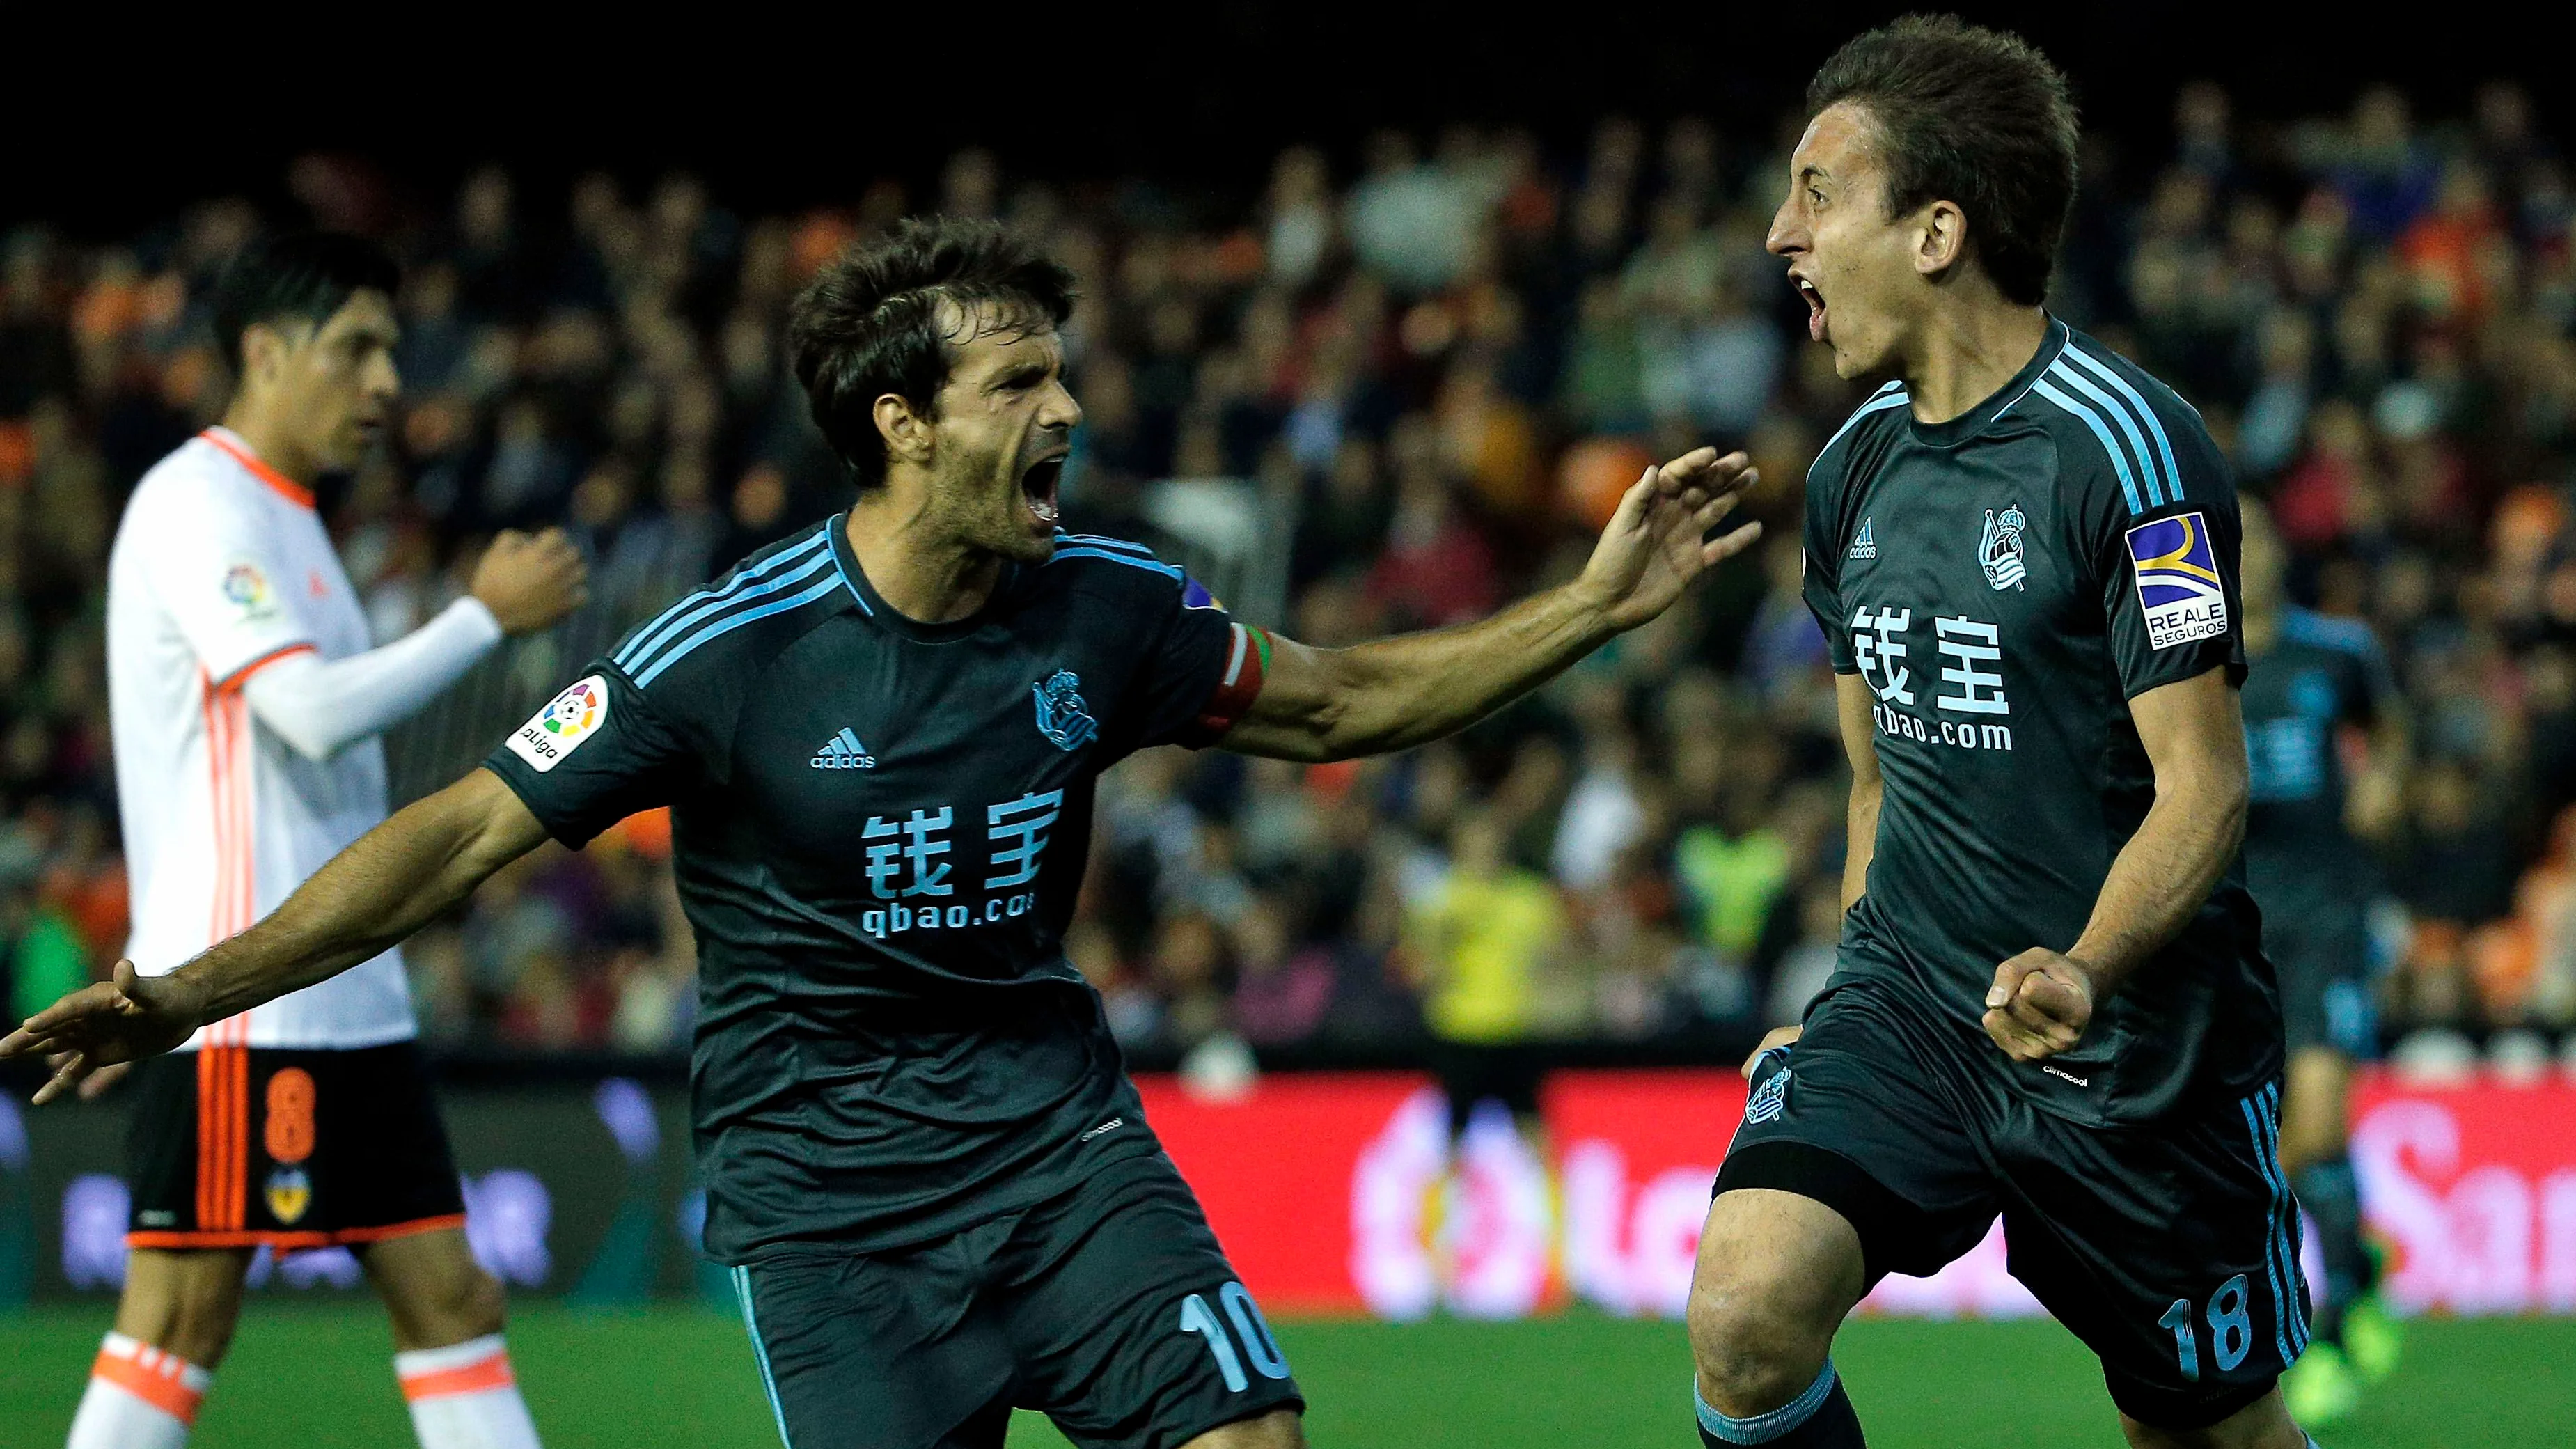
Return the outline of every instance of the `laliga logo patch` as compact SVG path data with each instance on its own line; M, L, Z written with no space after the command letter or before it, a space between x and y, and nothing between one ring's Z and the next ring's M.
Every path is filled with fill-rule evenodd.
M1793 1071L1784 1065L1780 1070L1763 1080L1750 1094L1745 1111L1745 1120L1748 1124L1761 1125L1777 1119L1785 1109L1785 1100Z
M1080 694L1078 674L1068 669L1060 669L1044 682L1033 686L1037 728L1048 740L1062 750L1073 751L1091 742L1097 736L1097 725Z
M2000 517L1991 509L1985 510L1983 530L1979 548L1979 561L1993 590L2022 589L2026 578L2023 537L2027 524L2023 511L2016 505L2008 505Z
M2229 624L2223 588L2203 513L2193 512L2143 524L2129 530L2124 538L2133 564L2134 582L2152 647L2158 650L2225 633Z
M1182 600L1184 608L1224 610L1225 606L1222 601L1193 577L1184 574Z
M220 589L225 600L236 608L244 618L261 617L273 612L275 607L274 597L263 572L252 562L240 561L228 566Z
M608 697L603 676L591 675L566 688L509 738L509 749L541 774L550 770L604 724L608 713Z

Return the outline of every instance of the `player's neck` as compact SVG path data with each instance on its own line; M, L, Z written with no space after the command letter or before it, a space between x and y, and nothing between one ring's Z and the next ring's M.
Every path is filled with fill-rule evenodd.
M879 598L903 616L921 624L943 624L966 618L982 608L1000 579L1002 561L998 555L963 544L937 527L924 507L906 505L890 487L881 486L863 493L848 515L845 530L853 554Z
M1991 293L1935 303L1905 359L1902 372L1914 419L1925 424L1949 423L1992 397L2030 362L2046 339L2049 321L2043 308L2009 304Z
M280 410L245 394L237 394L221 419L219 424L236 435L262 464L298 485L310 490L319 471L318 463L300 446Z

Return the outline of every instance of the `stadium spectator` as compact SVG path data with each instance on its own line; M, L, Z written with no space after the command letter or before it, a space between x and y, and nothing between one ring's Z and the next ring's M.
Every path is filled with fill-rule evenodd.
M1292 147L1232 202L1173 206L1150 186L1014 173L1009 156L961 152L921 197L885 182L805 213L736 212L721 173L551 186L485 167L425 216L360 162L298 168L296 195L374 216L406 262L403 413L385 457L342 488L333 518L375 630L390 638L441 608L492 528L542 518L578 532L600 584L586 633L492 664L463 707L394 738L398 784L416 793L475 759L545 679L736 556L840 505L847 489L778 365L785 298L833 251L918 204L1005 216L1077 268L1086 294L1066 336L1087 423L1064 492L1079 527L1152 536L1225 592L1251 585L1299 636L1324 644L1474 615L1568 565L1559 552L1652 457L1699 438L1750 446L1766 475L1759 508L1788 517L1808 458L1857 401L1801 343L1802 311L1759 252L1777 137L1612 117L1562 155L1523 132L1376 136L1355 157ZM2059 310L2184 388L2287 536L2298 598L2376 629L2419 723L2412 761L2354 789L2389 897L2382 996L2389 1025L2576 1027L2562 815L2576 798L2576 191L2520 91L2489 86L2455 123L2386 88L2288 128L2250 125L2213 85L2178 92L2170 145L2124 136L2125 169L2089 163ZM1831 927L1840 833L1813 806L1840 788L1824 661L1787 534L1665 623L1462 741L1384 765L1311 771L1198 758L1138 758L1102 788L1098 866L1069 944L1132 1050L1173 1055L1212 1033L1380 1060L1421 1059L1425 1002L1390 957L1407 901L1426 901L1455 836L1549 868L1495 876L1559 952L1528 1032L1712 1042L1795 1012ZM120 937L96 624L106 527L142 467L201 425L224 390L204 328L204 283L264 220L242 201L215 200L132 237L77 243L35 226L0 236L0 960L21 1003L109 963ZM686 948L657 851L537 857L413 951L424 1031L443 1046L671 1050L686 1037ZM1208 552L1163 479L1238 480L1217 508L1249 547ZM1429 1019L1454 1025L1456 978L1434 974Z

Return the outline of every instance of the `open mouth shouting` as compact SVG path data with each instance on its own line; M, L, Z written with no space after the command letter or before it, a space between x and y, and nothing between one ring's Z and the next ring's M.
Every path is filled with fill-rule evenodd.
M1043 528L1052 530L1059 522L1058 485L1068 454L1065 449L1047 454L1031 463L1021 475L1020 484L1022 495L1031 513Z
M1800 296L1810 308L1809 328L1811 341L1822 342L1826 339L1827 305L1819 290L1811 280L1793 272L1790 277Z

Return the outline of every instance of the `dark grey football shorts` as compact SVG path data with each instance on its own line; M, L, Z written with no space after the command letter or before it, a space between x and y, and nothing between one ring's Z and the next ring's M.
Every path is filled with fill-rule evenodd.
M1274 1336L1222 1252L1187 1184L1160 1151L1110 1164L1068 1193L942 1239L890 1252L857 1253L814 1244L774 1249L732 1272L783 1440L793 1449L1000 1449L1013 1407L1042 1410L1076 1446L1170 1449L1217 1427L1304 1403Z
M2246 1097L2208 1103L2148 1126L2089 1127L2036 1108L1975 1054L2001 1050L1922 1010L1882 983L1847 979L1810 1007L1801 1039L1764 1057L1715 1190L1763 1188L1796 1192L1832 1206L1859 1230L1870 1283L1887 1273L1928 1275L1974 1247L2001 1215L2013 1275L2100 1357L2112 1397L2123 1412L2149 1425L2183 1432L2218 1422L2261 1397L2304 1346L2308 1321L2296 1209L2277 1156L2278 1081Z

